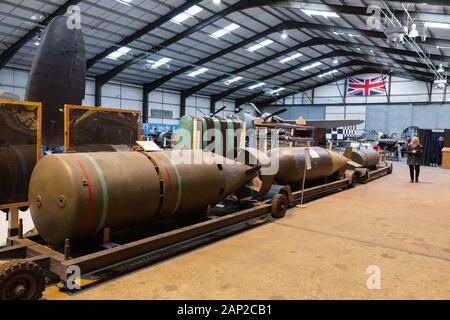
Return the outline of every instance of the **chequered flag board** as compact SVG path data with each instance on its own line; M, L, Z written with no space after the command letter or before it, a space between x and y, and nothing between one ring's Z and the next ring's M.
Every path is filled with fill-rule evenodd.
M351 140L355 138L356 134L355 133L356 129L356 125L351 127L339 128L327 129L326 135L326 139L329 140Z

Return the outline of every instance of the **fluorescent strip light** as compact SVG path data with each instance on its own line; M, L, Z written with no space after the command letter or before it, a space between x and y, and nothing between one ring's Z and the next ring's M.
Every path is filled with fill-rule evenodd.
M108 55L107 58L111 59L116 60L123 55L124 55L130 52L131 50L130 48L126 47L122 47L120 48L114 52Z
M173 59L164 57L162 58L157 61L153 62L153 64L151 66L152 69L156 69L163 65L164 65L171 61Z
M229 85L242 79L244 78L241 76L236 76L236 77L229 79L225 81L225 85Z
M425 27L430 28L435 28L446 29L450 29L450 24L444 23L430 22L426 22L424 23Z
M253 52L257 50L267 46L273 43L274 41L270 39L266 39L266 40L251 47L247 49L248 51Z
M248 88L248 89L253 90L257 88L261 87L265 85L265 82L260 82L260 83L253 85L249 87Z
M322 65L322 63L320 62L316 62L312 64L311 64L300 69L302 71L306 71L308 70L316 67Z
M231 24L222 29L220 29L217 31L211 34L210 36L217 39L239 28L240 26L234 23Z
M311 16L318 15L327 18L332 17L339 18L339 15L334 12L324 11L312 10L302 9L303 13L308 14L306 15Z
M270 95L275 95L285 90L285 88L280 88L270 91Z
M279 62L283 64L287 62L291 61L300 57L304 55L301 53L295 53L295 54L285 58L279 61Z
M179 24L188 19L194 16L203 10L202 8L196 5L194 5L182 13L179 14L170 20L171 21L175 23Z
M189 77L195 77L199 75L208 71L210 69L206 68L201 68L199 69L194 71L188 74Z
M130 3L133 1L131 0L117 0L115 1L125 5L130 6Z
M322 74L317 77L322 78L324 77L338 72L338 70L333 70Z

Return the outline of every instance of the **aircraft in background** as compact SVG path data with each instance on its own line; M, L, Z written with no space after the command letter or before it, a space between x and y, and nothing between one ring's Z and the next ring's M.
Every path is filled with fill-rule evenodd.
M240 108L236 115L232 115L231 118L240 120L245 122L248 128L254 128L255 120L264 122L265 123L281 123L297 125L301 125L310 126L315 128L330 129L345 127L355 126L364 123L364 120L306 120L301 118L294 120L287 120L277 116L283 113L288 110L286 108L279 110L273 113L264 113L259 110L253 103L249 103Z

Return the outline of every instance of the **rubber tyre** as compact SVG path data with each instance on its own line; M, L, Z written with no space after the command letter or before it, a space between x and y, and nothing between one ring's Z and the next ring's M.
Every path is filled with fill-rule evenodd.
M359 178L359 183L363 184L367 184L369 180L369 171L367 170L363 176Z
M278 219L284 218L288 207L288 200L285 194L276 194L272 199L272 209L271 214L273 218Z
M41 267L35 263L24 260L13 260L8 262L0 264L0 300L37 300L41 298L46 286L46 282L45 275Z

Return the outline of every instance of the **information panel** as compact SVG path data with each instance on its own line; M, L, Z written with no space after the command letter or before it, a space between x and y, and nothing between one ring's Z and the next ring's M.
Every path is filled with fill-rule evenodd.
M41 156L41 103L6 100L0 100L0 209L5 209L14 207L28 206L28 186L32 171L37 161Z
M107 108L66 105L64 109L65 127L65 134L64 147L66 152L89 152L112 151L128 151L133 147L140 138L141 112L134 110L115 109Z

